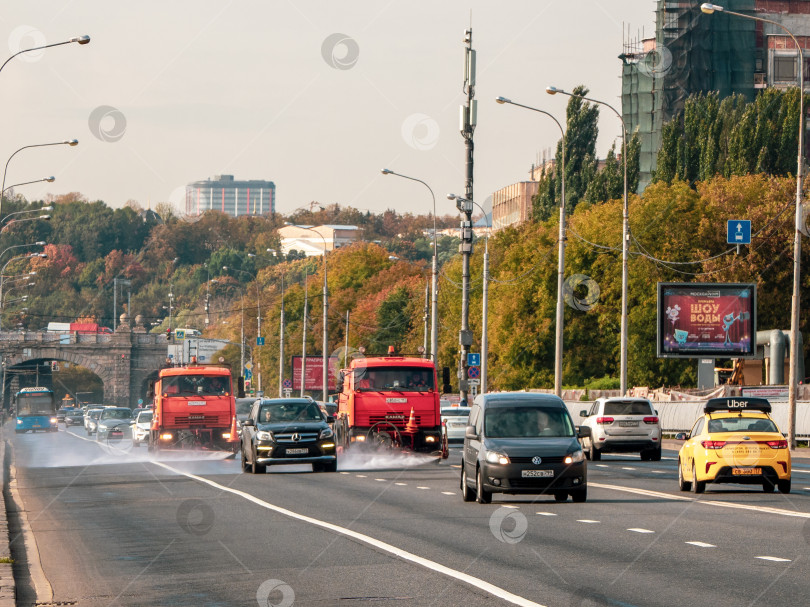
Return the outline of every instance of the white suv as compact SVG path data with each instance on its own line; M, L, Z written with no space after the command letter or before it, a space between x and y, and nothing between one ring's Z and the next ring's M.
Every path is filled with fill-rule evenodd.
M599 461L603 452L639 452L642 461L659 461L661 457L661 430L659 417L648 399L640 398L627 398L616 397L596 399L589 411L581 410L582 424L591 428L590 438L586 437L581 440L587 459Z

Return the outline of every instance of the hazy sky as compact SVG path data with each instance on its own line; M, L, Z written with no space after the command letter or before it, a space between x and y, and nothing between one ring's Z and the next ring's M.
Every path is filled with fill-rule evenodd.
M433 208L430 195L422 185L379 173L382 166L422 179L435 190L438 214L457 212L445 193L464 191L464 143L458 130L463 78L464 34L472 15L473 45L477 52L478 126L475 133L475 200L481 203L497 189L526 177L541 150L555 147L560 132L548 117L493 101L499 95L549 111L562 121L567 97L546 95L548 84L569 90L580 83L590 87L591 95L620 108L620 59L623 24L653 34L655 0L544 0L501 2L371 1L189 0L118 2L95 0L5 0L0 19L0 61L21 49L88 34L92 40L88 45L71 44L14 58L0 73L0 159L6 159L21 146L77 138L78 147L58 146L23 150L9 163L6 186L54 174L56 181L17 188L30 199L76 191L117 209L131 198L145 205L169 200L179 202L184 184L224 173L240 179L269 179L277 185L277 210L285 214L314 200L379 212L389 208L423 214ZM620 132L619 120L606 109L601 113L598 152L603 155Z

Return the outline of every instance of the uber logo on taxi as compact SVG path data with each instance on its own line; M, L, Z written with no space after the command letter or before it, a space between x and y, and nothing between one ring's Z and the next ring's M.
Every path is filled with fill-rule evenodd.
M747 403L743 401L729 400L728 403L728 407L729 409L734 408L745 408L747 407Z

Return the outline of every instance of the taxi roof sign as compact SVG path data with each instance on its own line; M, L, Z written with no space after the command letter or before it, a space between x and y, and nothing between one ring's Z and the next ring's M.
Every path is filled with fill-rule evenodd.
M770 403L766 398L748 397L725 397L723 398L715 398L709 399L704 407L704 412L708 413L720 411L736 411L753 410L765 413L769 413L773 410Z

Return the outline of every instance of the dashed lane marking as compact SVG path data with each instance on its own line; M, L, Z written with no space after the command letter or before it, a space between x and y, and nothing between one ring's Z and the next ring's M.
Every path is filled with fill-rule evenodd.
M651 534L655 533L655 531L647 529L641 528L629 528L628 531L645 534Z
M557 516L557 513L547 512L536 512L537 515L544 516L548 516L550 517Z
M400 482L396 482L395 485L400 486L407 486L407 483Z
M716 548L716 546L714 545L703 542L697 541L687 541L686 544L688 544L703 548Z
M600 523L600 521L588 519L578 519L577 522L585 523L586 524L596 524Z
M447 495L456 495L456 493L455 492L451 492L443 491L442 494Z
M791 562L791 559L787 559L778 557L770 556L756 556L755 558L763 560L771 561L776 562Z

